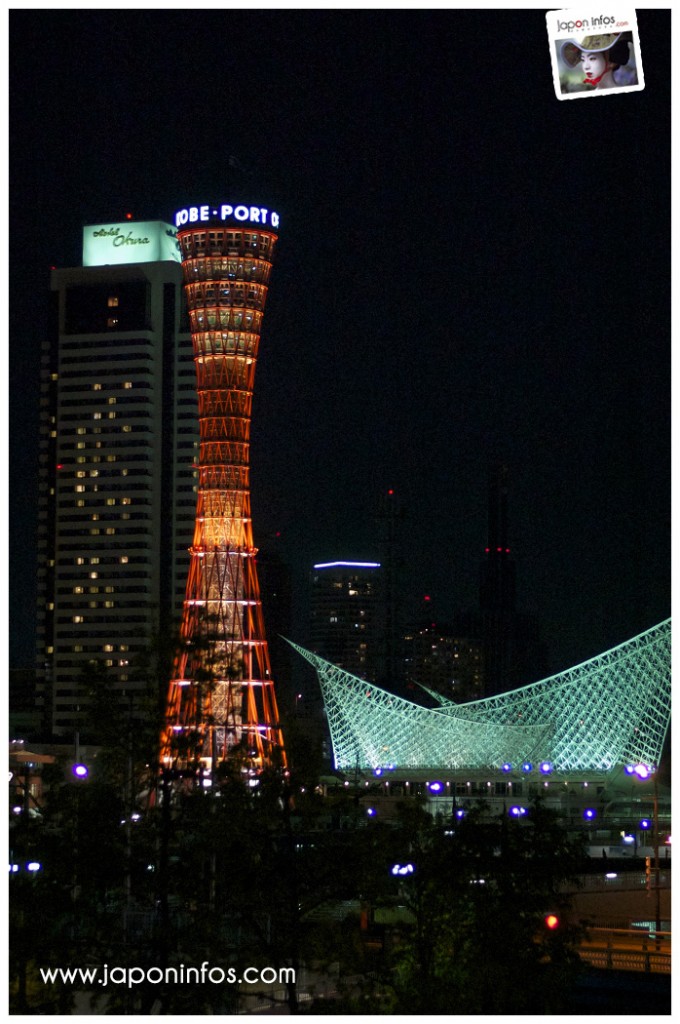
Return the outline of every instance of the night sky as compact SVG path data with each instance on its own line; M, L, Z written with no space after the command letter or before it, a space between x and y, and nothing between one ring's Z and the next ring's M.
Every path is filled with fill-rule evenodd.
M486 541L488 466L502 459L510 470L510 542L517 569L519 608L540 618L554 671L565 668L647 629L670 614L670 11L637 10L646 88L637 93L559 102L553 88L544 11L13 10L10 19L10 165L11 665L30 665L33 653L39 348L47 322L50 266L80 265L82 225L115 221L131 211L138 220L171 219L176 208L213 200L266 204L281 214L280 242L271 281L256 381L251 458L255 541L265 548L274 533L300 588L313 561L380 557L375 510L389 487L406 513L402 523L405 607L415 612L426 592L439 619L476 604L479 569ZM293 638L305 641L305 623L297 621Z

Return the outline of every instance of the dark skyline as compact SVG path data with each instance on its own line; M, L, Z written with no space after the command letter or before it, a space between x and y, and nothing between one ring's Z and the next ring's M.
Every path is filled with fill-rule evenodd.
M17 11L10 17L10 514L11 665L27 664L33 647L39 350L49 314L49 267L79 265L82 225L124 218L170 220L176 208L215 198L270 203L281 213L280 242L270 288L255 389L251 462L255 542L264 548L274 533L300 588L313 561L377 556L379 496L391 486L404 507L404 579L414 610L428 592L441 619L475 603L486 534L488 464L500 459L509 466L509 542L517 568L517 607L540 618L555 671L590 657L648 628L670 615L670 12L637 11L646 88L635 94L559 102L553 90L544 11Z

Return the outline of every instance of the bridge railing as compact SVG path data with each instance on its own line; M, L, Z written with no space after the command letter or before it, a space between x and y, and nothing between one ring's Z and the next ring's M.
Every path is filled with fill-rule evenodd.
M613 929L589 928L587 937L579 949L579 957L596 968L623 971L634 971L648 973L671 973L671 932L650 933L627 929Z

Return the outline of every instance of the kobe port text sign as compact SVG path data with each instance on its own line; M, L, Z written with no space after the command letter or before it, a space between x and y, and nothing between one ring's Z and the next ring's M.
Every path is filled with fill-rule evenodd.
M249 205L237 205L229 204L207 205L185 207L175 213L175 226L180 228L187 224L211 222L228 222L232 221L269 226L273 228L279 228L279 214L264 207Z

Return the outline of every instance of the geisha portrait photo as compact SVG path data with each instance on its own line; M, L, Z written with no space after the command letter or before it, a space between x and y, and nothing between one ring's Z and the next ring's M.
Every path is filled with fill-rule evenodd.
M560 88L563 93L586 92L625 88L638 85L638 77L632 32L594 34L555 41L560 73Z

